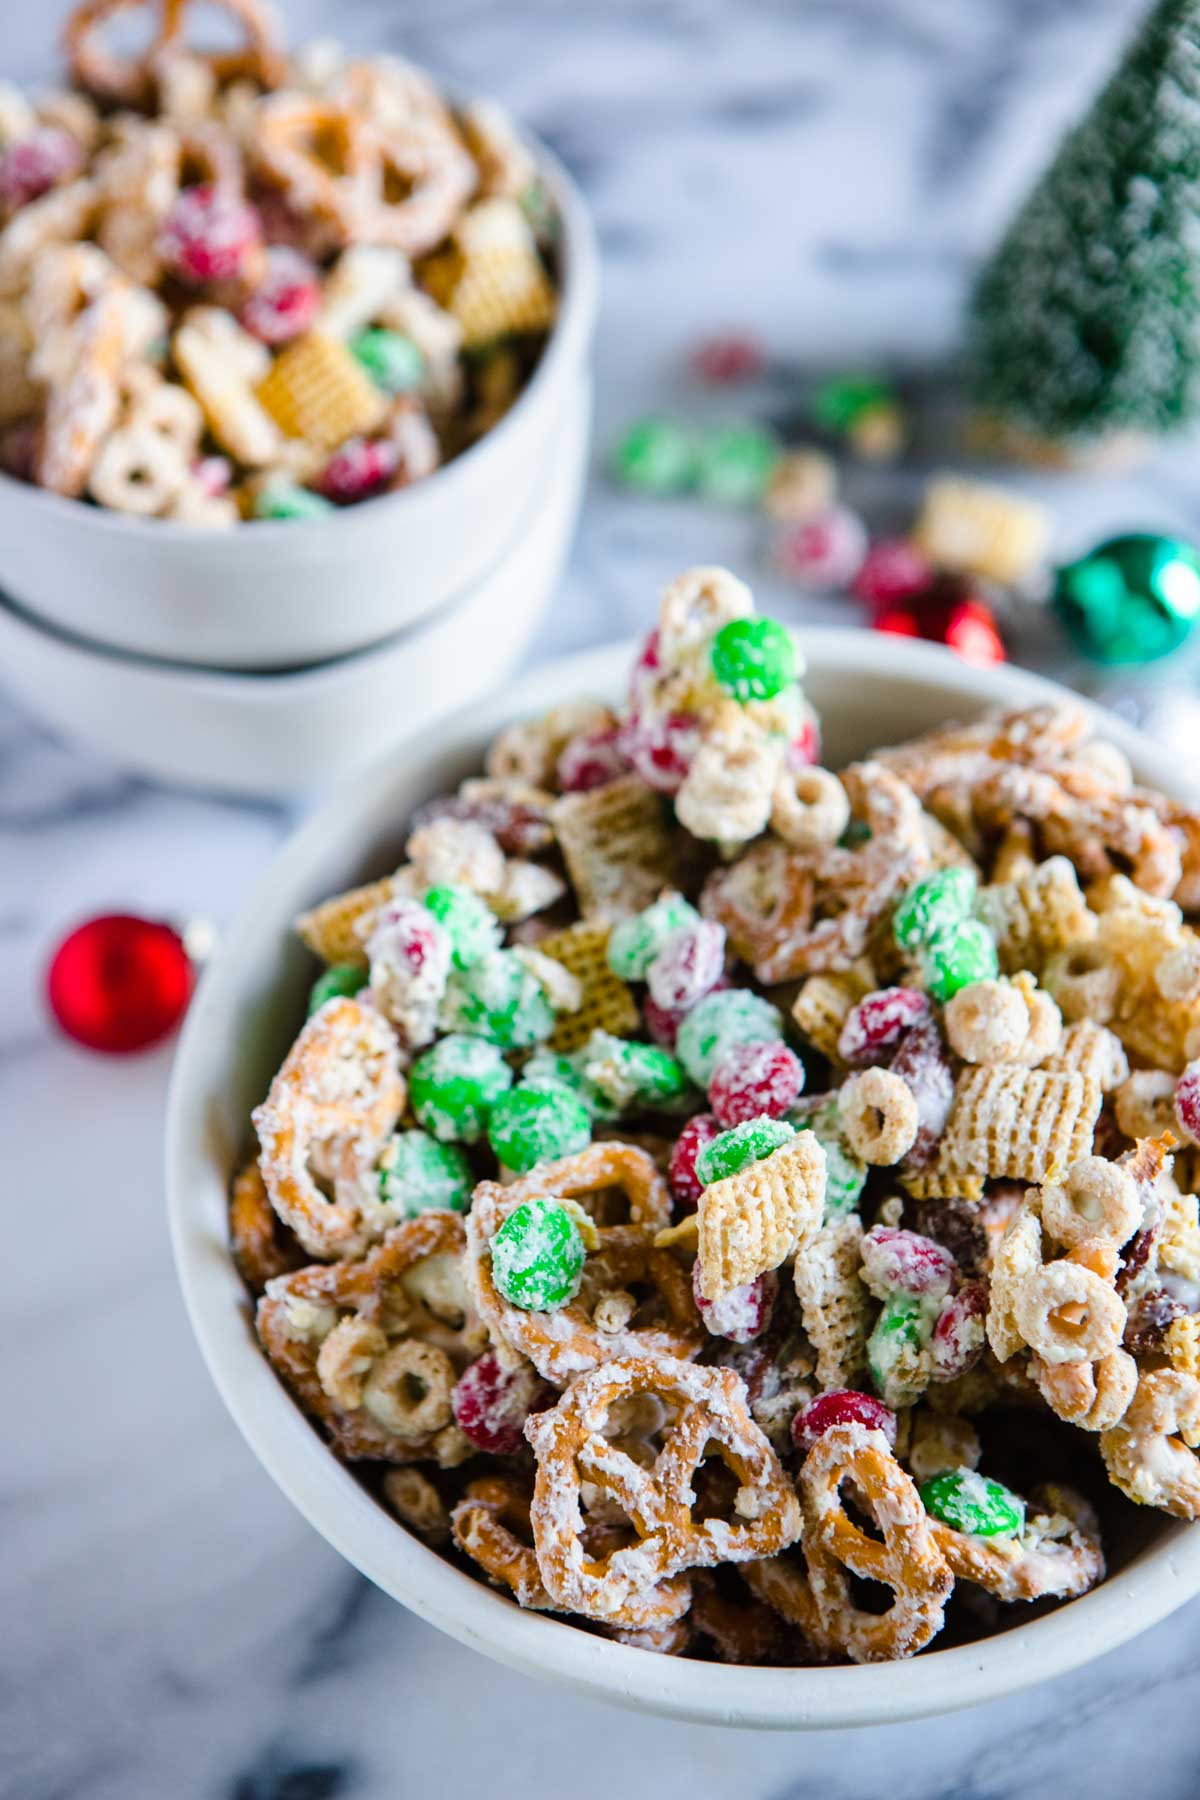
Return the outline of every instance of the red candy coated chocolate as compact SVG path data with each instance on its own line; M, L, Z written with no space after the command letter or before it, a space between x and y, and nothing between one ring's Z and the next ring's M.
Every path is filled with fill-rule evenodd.
M854 1424L883 1433L891 1447L895 1446L897 1431L897 1421L894 1413L874 1396L855 1390L831 1390L818 1396L796 1414L791 1427L792 1438L797 1448L806 1455L823 1433L835 1425Z
M737 1043L723 1056L714 1072L709 1089L709 1105L724 1128L765 1115L781 1119L792 1109L804 1086L805 1070L799 1058L782 1042Z
M713 1114L700 1113L692 1117L683 1128L672 1149L668 1169L668 1180L677 1205L687 1212L695 1209L704 1186L696 1174L696 1161L701 1151L719 1135L722 1127Z

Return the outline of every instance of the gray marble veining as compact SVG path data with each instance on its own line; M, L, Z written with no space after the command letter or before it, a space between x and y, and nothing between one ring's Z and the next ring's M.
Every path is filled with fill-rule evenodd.
M930 1723L805 1739L703 1731L623 1715L533 1684L456 1647L370 1588L310 1531L263 1474L227 1419L192 1346L170 1267L161 1203L161 1118L169 1051L122 1063L86 1057L51 1034L38 989L45 953L67 921L107 908L230 919L299 808L249 807L157 791L56 743L0 697L0 1116L4 1121L6 1443L0 1473L0 1792L6 1800L356 1800L524 1793L659 1800L1052 1800L1125 1791L1185 1800L1199 1788L1200 1611L1191 1606L1123 1651L1040 1691ZM402 49L462 84L499 92L562 152L595 207L604 261L597 444L648 402L677 403L679 344L715 324L746 321L798 365L856 357L935 363L948 350L966 271L1107 62L1140 5L1128 0L495 0L295 0L294 27ZM646 506L616 495L597 477L563 593L536 646L540 658L640 627L662 580L692 561L754 566L753 525L687 505ZM1109 523L1200 525L1200 475L1182 452L1116 489L1062 481L1051 489L1065 551ZM48 67L45 9L5 7L4 72L33 78ZM835 603L803 605L767 581L763 598L795 617L839 617ZM891 480L862 486L864 504L896 505Z

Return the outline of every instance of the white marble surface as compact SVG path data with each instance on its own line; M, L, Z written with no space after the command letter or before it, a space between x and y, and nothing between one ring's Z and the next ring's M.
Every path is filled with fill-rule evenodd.
M527 1682L451 1644L375 1592L325 1547L273 1488L226 1418L190 1341L170 1266L160 1193L161 1117L170 1050L126 1062L89 1058L52 1034L39 995L44 956L67 922L111 907L228 920L292 823L298 807L233 805L157 791L52 742L0 697L0 1115L4 1122L6 1448L0 1463L0 1793L8 1800L367 1800L488 1793L669 1800L864 1800L1009 1800L1129 1791L1178 1800L1197 1792L1200 1610L1191 1606L1129 1648L1039 1692L932 1723L806 1739L698 1731L614 1713ZM1106 61L1140 0L572 0L309 1L292 7L298 25L403 48L465 84L496 89L561 149L595 204L606 268L599 352L599 442L651 399L670 404L680 339L726 320L755 323L788 358L936 357L949 341L965 270ZM537 646L541 656L635 628L661 580L690 561L752 559L750 525L695 509L619 500L597 480L568 581ZM1065 549L1102 524L1197 523L1200 479L1179 455L1122 490L1056 486ZM48 66L39 8L5 8L5 72L33 76ZM903 486L890 480L865 497L885 507Z

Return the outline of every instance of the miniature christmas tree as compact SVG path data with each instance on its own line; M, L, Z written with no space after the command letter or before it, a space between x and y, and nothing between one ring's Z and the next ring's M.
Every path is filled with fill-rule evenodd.
M1189 422L1200 400L1200 0L1161 0L1137 32L1120 65L1082 122L1070 132L978 279L969 310L968 357L973 398L987 420L1010 444L1084 454L1121 436L1160 434Z

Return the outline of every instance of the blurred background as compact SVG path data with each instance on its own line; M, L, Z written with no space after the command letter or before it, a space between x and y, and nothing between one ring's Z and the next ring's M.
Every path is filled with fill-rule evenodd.
M59 744L4 697L0 669L0 1096L12 1265L5 1331L11 1430L0 1468L0 1794L21 1800L330 1800L534 1791L574 1797L737 1795L740 1800L1067 1796L1131 1784L1164 1800L1195 1794L1198 1766L1190 1713L1200 1635L1195 1608L1054 1688L925 1725L803 1740L707 1732L614 1714L509 1674L438 1636L373 1589L314 1536L257 1466L215 1397L187 1331L169 1262L161 1198L161 1121L171 1047L131 1060L94 1058L53 1034L40 997L44 960L68 924L106 909L226 923L304 805L232 803L157 789ZM357 49L387 46L468 90L493 92L559 152L592 205L603 261L593 479L569 571L532 652L535 660L644 628L662 582L692 562L725 562L751 579L763 608L792 620L862 618L850 601L811 600L762 568L761 521L691 499L658 501L612 486L603 463L631 419L651 409L691 417L729 405L687 374L688 348L718 331L750 332L767 351L767 371L737 396L735 411L780 418L813 372L882 367L937 395L970 272L1113 61L1143 6L1130 0L512 0L292 0L290 37L335 33ZM1200 514L1200 472L1186 443L1116 480L1015 471L1004 479L1049 506L1060 557L1120 528L1194 533ZM910 516L927 468L962 461L934 439L916 460L850 471L845 494L878 531ZM6 8L2 74L33 83L53 72L52 8ZM1013 653L1081 681L1092 681L1058 638L1033 629Z

